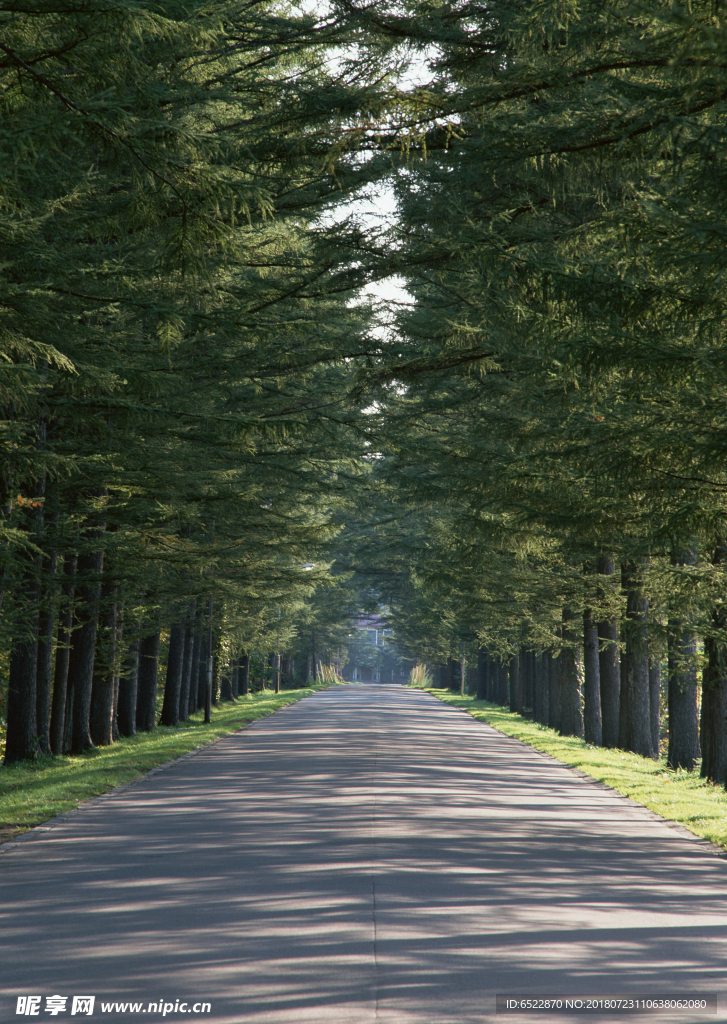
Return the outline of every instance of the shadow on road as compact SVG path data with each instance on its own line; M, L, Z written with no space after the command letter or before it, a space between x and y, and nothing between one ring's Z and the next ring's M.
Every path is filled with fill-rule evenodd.
M482 1021L494 1016L494 994L670 994L721 990L727 958L725 862L623 799L417 691L355 684L317 694L115 795L99 799L47 832L20 843L2 857L3 1019L13 1014L17 994L95 994L102 1001L208 1000L214 1022L394 1022L417 1024ZM104 1020L132 1020L133 1016L108 1014Z

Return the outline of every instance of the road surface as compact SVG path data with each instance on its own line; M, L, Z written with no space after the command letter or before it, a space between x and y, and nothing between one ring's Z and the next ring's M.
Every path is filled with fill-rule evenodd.
M1 976L0 1020L190 1021L229 1024L451 1024L601 1020L727 1021L727 863L707 844L692 840L638 806L424 693L397 686L353 684L320 692L210 746L0 848ZM496 997L579 997L690 996L719 992L719 1011L639 1015L520 1011L496 1014Z

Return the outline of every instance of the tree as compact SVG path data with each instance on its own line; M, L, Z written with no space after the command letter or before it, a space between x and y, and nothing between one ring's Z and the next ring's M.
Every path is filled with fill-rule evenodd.
M334 198L350 196L373 173L334 150L347 116L328 101L365 93L354 65L323 71L321 47L345 40L347 28L299 13L285 18L269 4L225 4L224 12L169 6L153 14L123 3L101 19L88 7L7 15L0 67L7 117L0 141L7 158L0 230L8 243L0 299L4 306L5 383L5 578L15 580L29 558L26 588L15 587L12 614L5 620L16 648L8 758L35 756L35 670L40 552L22 510L41 506L49 486L67 530L59 539L58 558L79 558L75 589L76 628L70 636L71 687L61 715L64 654L58 660L56 735L73 719L73 750L89 747L97 609L104 554L113 548L120 607L135 608L144 636L126 628L124 646L142 638L140 725L153 726L156 696L146 641L155 636L175 597L202 598L200 579L224 589L244 564L247 607L268 601L258 590L276 574L296 589L296 567L335 531L336 472L358 451L356 407L345 401L351 372L344 360L364 357L366 310L349 306L353 278L345 269L347 225L324 228L315 220ZM97 702L103 703L115 681L97 673ZM373 44L367 50L374 66L381 61ZM27 640L14 623L30 622Z

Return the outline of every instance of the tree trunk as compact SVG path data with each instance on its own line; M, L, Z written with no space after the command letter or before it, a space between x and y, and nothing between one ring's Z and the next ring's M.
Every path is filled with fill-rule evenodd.
M549 667L549 714L548 723L549 727L557 731L560 729L561 719L561 654L555 655L551 652Z
M225 670L221 671L220 676L220 696L222 701L233 701L233 695L232 691L233 687L233 680L235 669L233 657L229 663Z
M540 686L541 690L540 709L540 717L539 721L546 726L549 720L550 690L550 685L552 654L550 651L543 651L540 657Z
M38 652L36 686L36 731L38 739L39 750L42 755L51 753L50 738L50 718L53 666L53 642L56 602L56 590L55 577L57 565L57 556L55 552L44 559L44 574L41 586L38 633Z
M10 655L7 709L7 731L4 764L9 765L24 759L35 759L39 754L36 719L36 685L38 661L38 649L39 589L34 565L35 557L26 552L22 556L27 565L15 590L22 603L24 613L22 633L16 626L18 634L13 639Z
M597 628L589 608L584 613L583 704L584 732L584 738L587 743L599 746L602 744L602 730L600 696L599 648Z
M622 566L622 583L627 596L627 606L625 626L625 647L622 665L623 673L620 705L619 746L646 757L654 757L651 734L651 714L647 636L648 599L641 588L639 566L631 560Z
M525 681L523 699L524 706L532 713L533 719L535 719L535 652L527 649L524 653Z
M42 568L42 557L27 549L21 549L18 555L19 577L14 588L16 599L16 617L14 622L8 674L5 762L6 766L23 759L35 759L39 753L37 726L37 693L39 606L41 595L38 573ZM37 546L42 540L44 523L43 500L32 503L23 513L21 528ZM43 448L46 437L46 414L43 410L39 417L37 438L39 450ZM36 488L37 498L42 499L45 493L45 477Z
M542 722L542 660L540 654L533 651L531 659L532 687L533 692L532 696L533 720L538 722Z
M190 680L188 702L188 717L197 712L198 680L200 655L201 651L202 639L201 633L198 624L195 624L195 631L193 637L192 652L190 668Z
M533 721L541 722L542 718L542 660L539 652L532 651L530 660L531 666L532 688L532 713Z
M597 627L599 642L599 664L600 696L602 723L602 743L604 747L613 748L619 745L619 723L621 682L620 671L620 658L618 644L618 619L614 619L598 621ZM598 562L597 571L600 576L612 576L615 572L614 560L608 556L601 556Z
M668 639L667 660L668 664L667 695L668 735L667 765L673 769L681 768L691 771L700 755L697 703L697 666L696 662L697 644L695 634L687 627L686 623L670 620L668 624ZM681 551L675 551L672 557L672 565L696 565L696 553L692 548Z
M582 674L579 649L575 632L571 628L574 618L568 609L563 609L563 640L565 645L559 658L560 722L559 730L562 735L583 737L582 696L581 692Z
M487 699L487 659L486 654L483 648L479 646L477 657L477 676L476 699L482 701Z
M467 684L466 691L468 695L476 698L477 684L477 679L476 666L467 664L466 668L467 680ZM392 671L392 682L393 680L393 669Z
M184 658L179 698L179 721L189 721L190 687L195 646L195 618L196 602L192 602L186 621L185 629Z
M700 755L697 704L696 638L693 633L683 630L679 623L673 621L669 623L668 646L668 688L667 692L668 714L668 746L667 763L670 768L692 771Z
M139 646L138 688L137 699L136 726L137 731L150 732L154 730L156 725L156 713L158 670L160 639L160 630L156 631L141 640Z
M725 643L713 637L706 637L705 642L705 651L708 661L704 672L700 729L702 755L701 776L714 783L723 785L727 784L727 647ZM715 624L722 632L726 625L724 610L720 609L712 615Z
M120 685L120 675L122 668L120 661L120 653L122 649L123 635L123 626L124 610L123 603L118 603L117 608L114 647L115 651L113 709L112 724L112 741L117 742L120 737L120 733L118 725L118 709Z
M459 688L455 680L456 667L457 667L455 660L449 656L447 662L447 678L446 683L448 691L455 692Z
M204 714L204 723L208 725L211 721L211 709L213 690L214 664L214 651L215 647L213 629L213 596L210 594L208 609L208 645L207 676L205 693Z
M167 726L176 726L179 722L180 693L182 688L182 679L185 662L185 638L186 632L184 619L173 624L171 628L163 704L161 715L160 724Z
M90 733L90 716L96 641L104 553L102 548L79 555L77 569L77 594L79 599L76 605L76 617L78 627L73 634L69 659L69 680L72 685L72 724L70 749L72 754L79 754L94 746ZM94 539L102 536L99 530Z
M599 672L602 721L602 743L604 747L613 748L618 746L621 684L620 657L618 643L618 620L600 621L597 628L599 641Z
M246 652L241 659L240 674L240 687L239 691L241 696L248 696L249 692L249 681L250 655Z
M630 711L632 704L632 699L629 689L631 682L631 675L629 670L630 658L628 649L625 641L626 631L626 625L624 621L621 630L621 641L622 651L620 659L620 680L621 678L619 709L618 748L625 750L630 749L631 726L630 721Z
M65 718L71 634L74 616L74 594L77 559L76 554L68 554L64 560L63 579L56 642L56 658L54 674L50 731L50 742L51 750L54 755L62 755L64 747Z
M509 702L509 674L508 663L502 660L498 660L497 665L497 673L498 677L497 684L497 691L496 702L501 705L506 707Z
M658 761L660 750L661 698L661 666L660 657L656 654L649 657L649 686L650 708L650 727L652 750L652 756Z
M102 627L97 638L97 650L95 658L89 722L91 739L96 746L110 745L113 741L114 696L116 669L116 642L117 584L105 582L102 589L101 616Z
M118 697L117 716L119 732L123 736L132 736L136 734L136 721L138 686L139 646L140 646L138 638L131 644L120 675Z
M73 729L74 685L74 679L71 673L71 649L69 649L69 670L67 683L63 741L62 748L63 753L67 754L71 752ZM71 645L73 636L78 627L78 621L74 608L74 614L71 634Z
M618 621L614 619L607 622L600 622L597 627L599 642L599 667L600 697L602 721L602 746L610 748L618 746L619 732L621 678L620 653L618 643L619 634Z
M207 677L209 653L208 633L205 629L200 638L199 655L199 660L197 668L196 689L196 701L195 710L198 711L205 708L207 689Z
M526 715L528 711L532 711L532 705L530 697L531 689L529 666L529 652L522 647L519 648L519 676L520 698L520 713Z
M520 661L519 654L515 654L510 660L509 665L509 711L519 713L522 711L522 701L520 679Z
M583 737L583 722L581 700L581 672L580 659L577 651L573 647L563 648L559 657L560 723L559 730L561 735Z
M499 679L498 666L496 660L490 656L489 652L486 652L486 659L487 682L486 699L492 703L497 703L498 683Z
M705 654L707 661L703 674L701 719L700 724L700 735L702 755L701 776L714 783L727 785L727 642L727 611L722 605L712 611L712 625L716 634L705 638ZM714 552L713 561L715 565L724 563L727 558L727 543L721 541Z

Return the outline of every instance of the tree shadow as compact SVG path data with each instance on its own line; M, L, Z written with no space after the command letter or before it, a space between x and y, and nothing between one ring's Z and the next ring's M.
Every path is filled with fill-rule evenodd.
M445 1024L494 1019L495 995L672 994L720 991L727 957L725 863L704 844L690 841L640 808L420 692L389 686L360 684L316 694L116 794L102 797L43 832L30 833L2 857L4 1016L14 1016L17 994L88 994L105 1001L211 1001L213 1022ZM107 1021L134 1019L110 1013ZM539 1022L572 1018L537 1016Z

